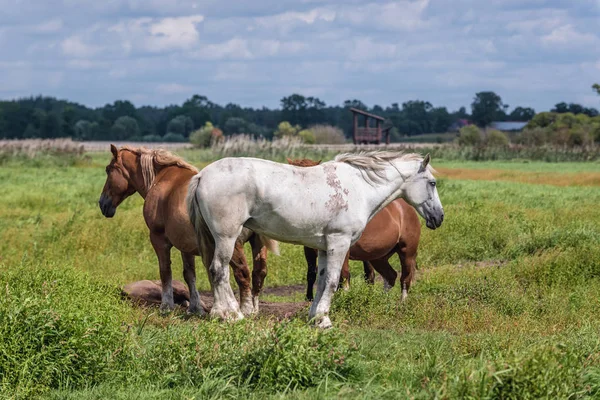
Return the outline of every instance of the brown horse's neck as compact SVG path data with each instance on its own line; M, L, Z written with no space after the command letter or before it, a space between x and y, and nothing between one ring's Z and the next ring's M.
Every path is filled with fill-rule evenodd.
M141 196L141 197L145 199L149 188L146 187L142 171L140 156L128 151L124 151L121 156L122 158L122 164L129 173L129 182Z

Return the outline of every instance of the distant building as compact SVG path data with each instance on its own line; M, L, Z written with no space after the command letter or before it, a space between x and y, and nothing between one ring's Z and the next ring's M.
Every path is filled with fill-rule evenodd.
M506 132L517 131L521 131L526 126L528 122L512 121L496 121L491 123L486 127L488 128Z
M462 127L473 124L472 123L472 122L466 119L460 119L456 121L449 127L449 131L451 132L455 132L459 131Z

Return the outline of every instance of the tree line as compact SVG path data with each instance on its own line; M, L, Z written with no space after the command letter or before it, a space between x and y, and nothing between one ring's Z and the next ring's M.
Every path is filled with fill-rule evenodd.
M232 103L223 106L212 102L205 96L195 94L181 104L162 107L145 106L137 107L127 100L118 100L102 107L92 108L73 102L42 96L0 101L0 139L49 138L70 137L77 140L187 141L191 133L210 122L227 135L243 133L270 139L277 130L280 122L287 121L292 125L305 128L315 125L330 125L339 127L347 138L351 136L353 120L348 108L357 108L386 118L385 126L393 126L392 139L428 133L441 133L447 131L459 121L468 120L482 127L493 121L529 121L537 114L532 108L518 106L510 111L499 95L490 91L476 93L469 111L464 106L452 112L445 107L437 107L428 101L413 100L402 103L394 103L385 107L378 105L369 106L357 99L347 100L341 105L329 105L315 97L293 94L281 99L279 109L245 107ZM598 110L571 103L558 103L552 111L559 113L585 114L592 117L598 115Z

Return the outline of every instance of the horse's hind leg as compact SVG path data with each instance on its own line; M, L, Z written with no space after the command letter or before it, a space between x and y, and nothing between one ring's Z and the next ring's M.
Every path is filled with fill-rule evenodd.
M308 247L304 247L304 253L307 264L307 283L306 300L311 301L314 299L313 294L313 288L316 281L317 275L317 262L318 250L313 249Z
M398 253L402 267L402 273L400 278L402 289L402 299L403 301L407 298L410 287L415 274L417 264L416 259L417 255L416 252L408 253L403 252L405 251L399 251Z
M212 286L214 297L214 303L210 313L211 317L218 317L222 319L242 319L243 317L229 282L229 261L231 260L237 238L241 230L241 225L240 230L234 235L229 237L223 236L217 236L213 260L208 268L208 273Z
M343 262L340 277L339 288L340 288L347 291L350 287L350 279L349 258L349 252L348 252Z
M370 262L374 269L383 277L384 281L384 286L385 290L391 289L395 284L397 277L397 273L392 266L388 262L387 258L380 258L382 259L371 260Z
M252 299L253 309L252 313L257 314L259 311L259 296L262 291L267 271L267 247L262 242L258 234L253 234L250 240L252 249L253 259L252 282Z
M367 261L363 261L364 276L365 278L366 283L370 284L374 284L375 278L375 274L373 266Z
M234 277L238 285L240 293L240 304L241 312L245 315L250 315L253 311L253 309L250 286L250 273L244 251L244 244L241 238L237 238L235 244L233 254L230 263L234 273Z
M172 283L172 275L170 253L172 246L163 234L151 232L150 235L150 240L158 258L162 292L160 308L161 312L169 312L174 309L174 303Z
M184 278L189 289L190 295L190 301L189 306L187 312L191 314L197 314L202 316L206 314L206 312L200 298L196 285L195 262L195 256L190 253L186 253L182 252L183 269Z

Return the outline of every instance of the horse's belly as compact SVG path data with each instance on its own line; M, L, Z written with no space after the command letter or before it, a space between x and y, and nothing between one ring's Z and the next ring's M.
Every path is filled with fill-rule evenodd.
M288 221L282 219L273 221L267 223L251 218L243 225L253 231L268 237L282 242L306 246L319 249L325 249L326 244L324 235L320 229L307 229L289 224Z

